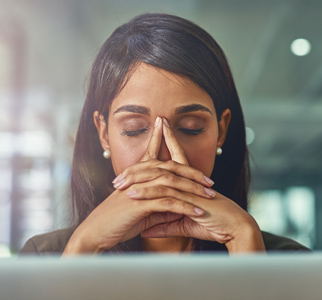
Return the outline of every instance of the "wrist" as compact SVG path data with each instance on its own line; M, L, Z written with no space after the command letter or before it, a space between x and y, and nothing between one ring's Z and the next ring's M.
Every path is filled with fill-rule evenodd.
M230 240L230 241L226 243L227 251L228 249L229 254L241 253L245 253L264 252L266 251L263 239L262 234L258 225L254 219L248 214L248 219L246 223L238 227L240 228L236 233Z
M79 228L77 228L69 240L64 250L63 255L72 255L93 254L98 254L102 253L105 249L102 249L98 247L96 247L91 243L89 238L81 232Z

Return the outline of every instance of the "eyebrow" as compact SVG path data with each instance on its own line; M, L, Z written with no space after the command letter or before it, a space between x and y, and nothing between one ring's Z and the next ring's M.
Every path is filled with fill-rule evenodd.
M150 115L150 110L147 108L143 106L133 105L126 105L118 108L114 113L114 114L122 112L129 112L141 114L148 115Z
M147 115L150 115L150 109L144 106L134 105L125 105L120 107L112 114L114 114L122 112L129 112ZM175 114L181 114L198 111L204 111L209 112L212 116L212 112L206 107L200 104L190 104L192 105L181 106L177 108L176 107Z
M200 104L190 104L192 105L183 106L176 108L175 113L176 114L182 114L197 111L204 111L209 112L212 116L212 112L206 107Z

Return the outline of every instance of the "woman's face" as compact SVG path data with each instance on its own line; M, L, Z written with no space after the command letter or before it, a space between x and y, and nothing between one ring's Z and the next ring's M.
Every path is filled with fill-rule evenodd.
M102 145L104 149L109 148L115 174L118 175L128 167L140 161L146 150L154 127L154 123L157 116L164 117L168 120L170 127L179 143L183 149L190 166L202 171L207 176L211 176L215 160L217 146L221 147L224 141L230 118L229 111L219 124L220 134L215 109L212 99L205 91L188 79L160 69L142 63L132 75L124 88L113 101L110 107L107 130L107 139L106 133L100 135ZM160 160L171 160L170 154L163 139L158 158Z

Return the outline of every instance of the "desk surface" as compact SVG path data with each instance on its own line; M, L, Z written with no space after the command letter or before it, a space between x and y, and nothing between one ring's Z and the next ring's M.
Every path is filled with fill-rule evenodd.
M0 259L0 300L41 299L95 300L100 299L183 299L187 300L194 299L236 299L241 300L292 299L311 300L322 299L322 252L313 254L279 254L267 256L263 255L240 256L206 255L145 255L92 257L88 256L73 258L61 259L52 257L44 258L37 258L31 257L15 259Z

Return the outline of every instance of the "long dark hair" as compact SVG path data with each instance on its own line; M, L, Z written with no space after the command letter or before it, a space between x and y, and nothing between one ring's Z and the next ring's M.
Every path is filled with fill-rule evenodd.
M122 89L140 62L145 63L188 78L197 84L207 92L213 100L218 120L225 109L230 108L232 116L225 143L223 147L223 154L217 158L211 177L215 183L214 189L238 203L242 208L247 209L247 196L249 180L249 165L245 134L245 125L239 99L234 82L225 54L213 38L205 31L193 23L177 16L162 14L144 14L117 28L104 44L100 50L94 62L89 80L89 86L78 129L72 166L71 185L73 206L77 217L76 225L82 222L94 208L100 204L114 190L111 182L115 176L110 160L103 159L102 150L93 120L93 114L97 109L107 121L110 103Z

